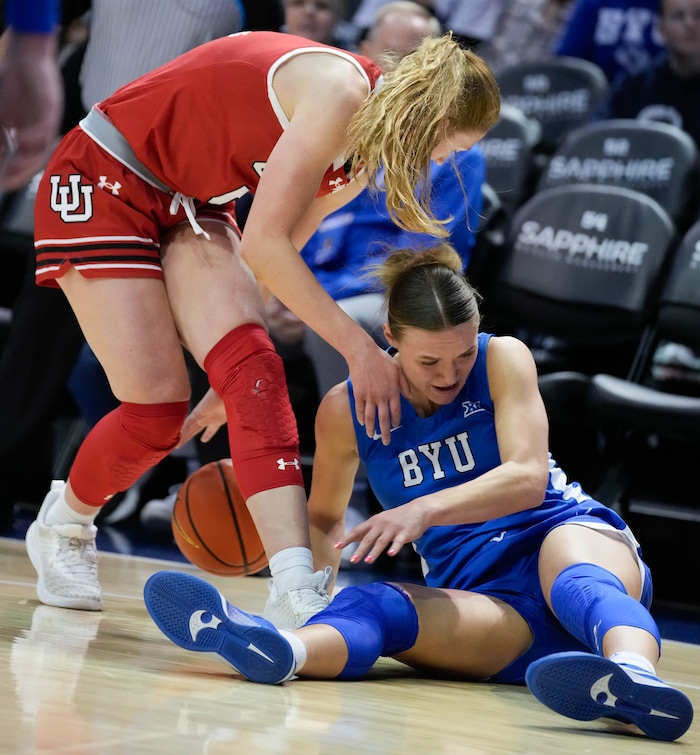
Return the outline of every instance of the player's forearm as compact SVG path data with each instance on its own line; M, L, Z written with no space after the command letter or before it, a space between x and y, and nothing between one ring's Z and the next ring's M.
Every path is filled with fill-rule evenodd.
M252 241L246 239L244 234L241 249L241 254L254 273L259 285L270 290L283 304L327 342L343 355L349 363L358 363L368 351L377 348L370 336L336 304L319 283L289 241L261 242L252 249Z
M475 523L491 520L521 511L538 507L543 501L546 488L546 475L543 476L541 465L507 462L475 479L415 500L426 507L429 526Z

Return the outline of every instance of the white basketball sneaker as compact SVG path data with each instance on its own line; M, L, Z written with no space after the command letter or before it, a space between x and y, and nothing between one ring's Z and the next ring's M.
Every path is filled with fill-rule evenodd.
M292 630L301 627L313 616L328 606L331 600L328 588L333 576L333 570L329 565L325 570L316 572L306 577L299 586L281 593L278 591L273 579L269 580L268 585L270 592L263 613L263 617L280 629Z
M50 492L46 496L35 521L30 526L26 535L26 546L29 557L38 575L37 594L40 601L45 604L59 607L98 611L102 609L102 591L97 578L97 554L95 543L97 529L94 525L72 524L46 525L46 516L49 509L63 494L65 482L53 480Z

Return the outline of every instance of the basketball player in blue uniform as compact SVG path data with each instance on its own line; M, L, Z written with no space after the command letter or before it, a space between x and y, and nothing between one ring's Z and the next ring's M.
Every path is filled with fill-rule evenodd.
M649 609L652 592L650 571L641 558L639 545L621 517L569 481L547 452L548 425L531 353L520 340L480 333L476 295L462 276L460 259L446 243L420 252L397 251L377 271L387 295L386 339L409 384L411 395L402 397L401 425L393 429L389 446L368 436L355 419L353 389L349 381L333 388L323 400L316 419L317 447L309 506L314 558L337 567L342 547L358 542L352 561L372 562L385 550L394 555L405 543L412 543L422 560L426 585L381 583L342 588L329 606L292 633L230 606L214 587L191 575L165 571L151 576L145 587L146 606L156 623L171 640L188 650L217 652L250 681L280 684L295 675L320 679L362 678L380 656L392 657L423 672L489 682L526 683L538 699L557 712L583 721L607 716L635 726L651 738L674 741L689 728L694 713L690 699L655 676L661 641ZM369 480L384 510L344 533L344 515L359 460L365 463Z

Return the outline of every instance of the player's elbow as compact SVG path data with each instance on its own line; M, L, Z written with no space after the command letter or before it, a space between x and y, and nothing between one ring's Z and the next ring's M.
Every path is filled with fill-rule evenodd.
M518 486L520 491L519 498L522 505L522 509L535 508L541 505L544 499L547 488L549 476L547 464L543 465L534 461L518 465Z

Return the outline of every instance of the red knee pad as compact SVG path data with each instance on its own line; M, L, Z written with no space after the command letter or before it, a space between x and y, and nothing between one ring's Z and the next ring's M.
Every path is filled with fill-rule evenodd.
M265 329L258 324L246 324L231 331L214 346L203 363L211 386L223 400L226 408L231 456L241 492L246 499L255 493L288 485L304 486L300 461L298 431L288 392L283 365Z
M179 441L181 429L189 408L189 401L158 404L134 404L125 402L100 420L87 436L80 448L70 472L70 481L73 491L80 501L93 506L101 506L117 492L126 490L148 470L171 452Z

